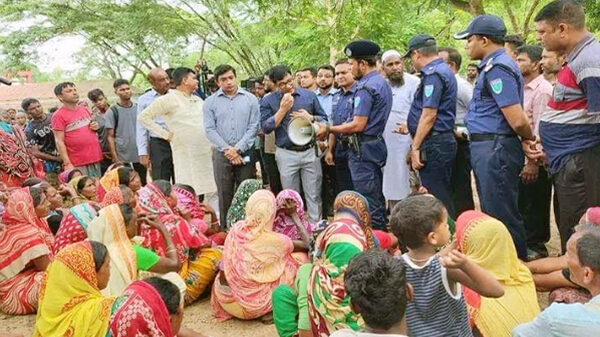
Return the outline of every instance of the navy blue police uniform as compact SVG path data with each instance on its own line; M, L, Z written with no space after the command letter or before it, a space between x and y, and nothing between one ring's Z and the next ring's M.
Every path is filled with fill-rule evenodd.
M334 154L334 159L336 174L336 193L346 190L353 190L352 177L349 169L348 158L350 149L348 145L342 141L342 136L337 133ZM353 114L353 106L357 83L355 83L347 90L349 91L340 90L334 95L333 100L332 125L339 125L351 121Z

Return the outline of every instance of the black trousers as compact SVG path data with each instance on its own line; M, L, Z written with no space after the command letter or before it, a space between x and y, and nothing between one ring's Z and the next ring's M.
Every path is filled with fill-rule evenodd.
M544 167L540 167L539 175L537 180L530 184L519 183L519 209L524 222L527 238L527 247L534 250L544 249L544 244L550 240L550 215L552 187L552 181L548 173Z
M275 158L275 154L268 153L264 152L262 157L264 166L265 172L268 177L269 185L272 192L276 195L282 190L282 186L280 178L280 174L278 168Z
M169 142L160 138L150 137L149 146L149 152L152 170L151 175L153 180L157 180L160 179L175 182L172 154L171 148Z
M321 190L322 206L322 210L323 218L326 218L328 216L333 216L333 205L336 195L336 170L335 166L327 165L323 157L321 161L322 175L322 186Z
M469 146L469 142L465 140L457 139L457 151L451 178L452 197L456 215L457 217L465 211L474 209L473 192L471 184L471 173L472 169L471 164L471 155Z

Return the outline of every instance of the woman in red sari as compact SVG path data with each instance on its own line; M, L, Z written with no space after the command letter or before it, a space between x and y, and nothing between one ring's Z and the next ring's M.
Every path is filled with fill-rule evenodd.
M45 176L43 164L29 153L26 148L24 131L19 128L12 128L12 132L7 132L0 130L0 182L2 182L8 187L21 187L23 182L28 178L37 176L41 178Z
M47 267L53 257L54 238L47 223L44 219L49 214L50 204L42 188L36 187L18 189L10 194L2 220L5 226L0 231L0 311L9 314L27 314L34 313L37 309L40 286Z

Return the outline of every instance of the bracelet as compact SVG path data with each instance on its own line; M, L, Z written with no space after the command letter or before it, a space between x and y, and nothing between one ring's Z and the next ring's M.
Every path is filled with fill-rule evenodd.
M326 123L326 134L328 135L330 133L330 129L331 127L330 123Z

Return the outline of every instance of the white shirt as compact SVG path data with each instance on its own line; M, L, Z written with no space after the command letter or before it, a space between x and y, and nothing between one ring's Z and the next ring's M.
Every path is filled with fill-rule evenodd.
M464 120L467 112L469 103L472 98L474 87L468 81L463 78L458 74L454 74L457 82L457 97L456 118L455 122L457 126L461 127L465 126Z

